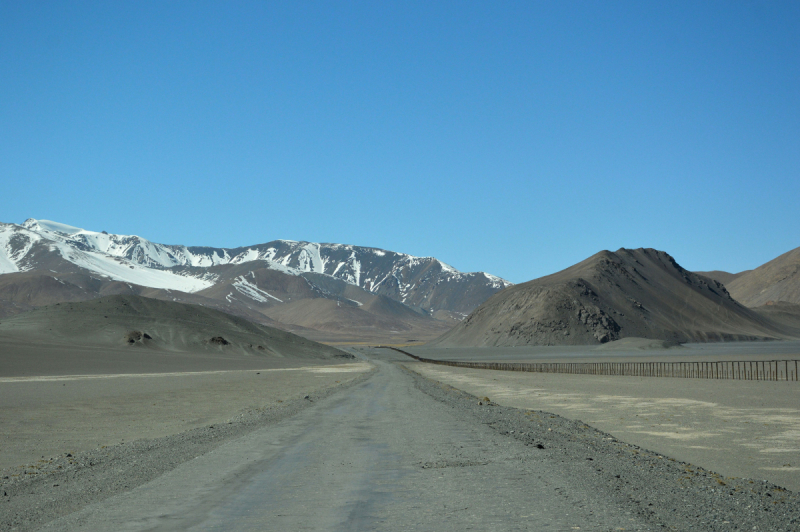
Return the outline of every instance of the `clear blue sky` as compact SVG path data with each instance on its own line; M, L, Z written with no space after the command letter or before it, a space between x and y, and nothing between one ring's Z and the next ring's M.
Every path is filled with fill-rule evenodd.
M796 2L263 2L57 2L0 2L0 221L19 223L31 216L92 229L139 235L158 242L234 247L281 238L365 245L439 258L464 271L484 270L518 283L560 270L600 250L644 246L666 250L688 269L743 271L800 245L800 4Z

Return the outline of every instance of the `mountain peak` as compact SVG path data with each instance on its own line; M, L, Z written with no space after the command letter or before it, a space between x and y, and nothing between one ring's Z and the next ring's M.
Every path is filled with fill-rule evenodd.
M32 231L58 233L69 235L85 232L85 230L80 228L57 222L48 220L39 220L32 218L28 218L21 226Z

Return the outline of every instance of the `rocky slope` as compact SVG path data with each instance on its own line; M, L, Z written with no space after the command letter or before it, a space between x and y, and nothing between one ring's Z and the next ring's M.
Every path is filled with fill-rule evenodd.
M621 249L616 252L603 251L561 272L509 288L493 296L450 331L435 341L432 345L451 346L576 345L597 344L628 337L639 337L681 342L785 338L794 337L794 331L738 303L718 281L684 270L668 253L651 249Z

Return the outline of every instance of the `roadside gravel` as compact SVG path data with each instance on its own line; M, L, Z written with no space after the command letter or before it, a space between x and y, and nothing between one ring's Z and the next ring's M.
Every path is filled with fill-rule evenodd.
M522 410L497 405L483 398L478 398L445 384L427 379L408 369L414 377L417 388L439 401L452 407L455 415L460 416L468 423L476 421L489 426L499 433L523 442L530 447L532 458L556 463L590 490L605 493L633 515L655 527L667 530L697 530L718 531L737 530L800 531L800 495L764 481L725 477L699 467L622 442L579 421L569 420L547 412Z
M311 392L304 398L262 408L244 410L226 422L155 439L144 439L97 449L87 452L44 458L31 467L10 469L0 471L0 530L24 531L36 529L45 523L148 482L187 461L207 453L223 444L263 427L295 415L315 402L364 381L372 376L374 370L332 387Z

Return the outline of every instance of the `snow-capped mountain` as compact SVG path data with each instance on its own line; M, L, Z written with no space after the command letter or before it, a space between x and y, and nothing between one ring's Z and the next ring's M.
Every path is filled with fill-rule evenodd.
M214 294L215 299L231 302L231 298L245 298L248 304L270 307L285 303L280 296L258 285L256 271L269 270L283 275L260 275L259 279L282 279L276 292L285 293L286 277L302 278L301 284L311 286L320 297L341 298L346 284L360 288L351 299L356 306L365 304L363 293L387 297L430 316L443 312L450 317L465 316L494 293L510 285L507 281L486 273L463 273L432 257L419 257L373 248L348 245L279 240L240 248L193 247L158 244L137 236L118 235L86 230L52 221L29 219L21 225L0 223L0 274L31 272L58 273L63 285L63 275L82 273L94 279L203 296Z
M112 235L83 230L54 222L29 219L21 226L10 224L0 224L0 274L28 271L45 268L57 273L72 271L77 267L87 270L105 278L150 287L178 290L191 293L213 285L213 277L196 271L190 274L179 269L156 265L159 259L166 262L163 247L135 236Z

